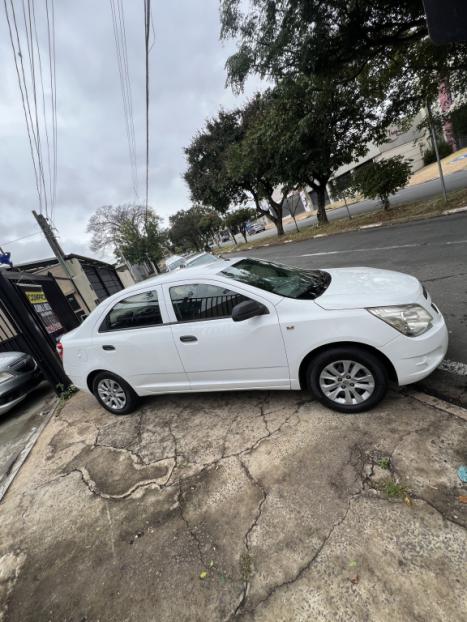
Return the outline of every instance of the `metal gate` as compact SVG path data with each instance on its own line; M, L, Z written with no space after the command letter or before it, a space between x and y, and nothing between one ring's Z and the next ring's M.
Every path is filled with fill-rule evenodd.
M61 335L76 327L80 323L53 277L13 271L0 271L0 351L16 350L29 353L37 362L46 377L58 393L65 387L69 386L70 382L64 371L56 350L56 342Z

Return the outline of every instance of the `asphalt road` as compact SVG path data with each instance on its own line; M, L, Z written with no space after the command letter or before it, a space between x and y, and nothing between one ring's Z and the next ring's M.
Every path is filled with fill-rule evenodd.
M366 266L396 270L414 275L424 283L443 313L450 333L450 343L446 359L463 364L457 367L457 371L431 379L431 385L447 383L457 396L463 395L462 404L467 398L467 320L467 213L460 214L367 230L362 230L311 240L255 249L241 254L260 257L306 268L317 268L355 266ZM444 390L439 389L438 393L444 397Z
M439 179L405 188L401 190L391 197L391 202L394 206L409 202L430 198L441 194L441 187ZM467 170L464 170L445 176L446 187L448 191L452 191L467 187ZM381 209L381 202L374 200L365 200L349 206L351 216L374 211ZM330 221L342 218L348 218L347 209L344 207L334 209L328 211L328 217ZM255 240L275 236L276 232L274 227L253 236L248 236L250 240ZM317 220L315 216L299 222L299 228L303 229L316 224ZM284 229L286 233L296 231L295 224L292 222L284 224ZM236 236L238 242L243 242L242 235ZM225 244L232 244L230 241Z

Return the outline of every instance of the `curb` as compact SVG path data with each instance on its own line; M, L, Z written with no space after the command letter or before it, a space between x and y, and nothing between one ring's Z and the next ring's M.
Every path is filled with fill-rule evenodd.
M377 222L379 223L376 223L365 225L359 227L360 230L364 229L368 229L373 228L380 227L384 224L381 222Z
M45 418L35 431L31 434L25 446L18 455L10 468L7 476L4 480L0 482L0 503L1 503L6 493L28 457L31 451L37 442L42 432L57 410L57 409L60 404L58 398L56 402L45 415Z
M467 409L464 408L428 394L421 392L407 392L407 395L427 405L467 421Z
M467 212L467 206L462 207L446 210L442 212L443 215L447 215L459 213L463 212Z

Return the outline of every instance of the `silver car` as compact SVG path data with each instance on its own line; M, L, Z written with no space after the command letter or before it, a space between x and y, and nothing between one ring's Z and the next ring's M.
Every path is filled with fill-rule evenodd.
M28 354L16 351L9 352L0 352L0 414L7 412L27 396L37 385L43 378L42 374L35 360Z

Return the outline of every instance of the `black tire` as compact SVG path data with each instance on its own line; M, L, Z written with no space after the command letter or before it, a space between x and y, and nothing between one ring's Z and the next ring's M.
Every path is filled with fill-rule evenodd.
M115 415L125 415L133 412L138 405L139 399L135 392L126 381L117 375L110 372L103 371L98 373L94 378L92 387L93 393L100 404L108 411ZM102 395L105 385L106 380L109 388L113 387L119 397L112 400L110 396L106 403ZM117 407L120 402L124 402L121 407ZM117 390L116 385L121 389ZM116 405L112 406L112 401Z
M388 378L387 371L382 361L372 353L363 348L356 346L349 346L343 347L335 346L323 351L311 360L307 370L307 380L309 389L324 405L336 411L350 414L362 412L370 409L377 405L385 396L388 388ZM322 388L326 382L327 391L333 395L333 400L324 393ZM344 370L347 362L353 362L354 366L348 366L348 371L353 375L346 374ZM358 365L365 367L371 374L367 375ZM340 374L333 381L334 370ZM328 370L331 364L333 371ZM349 398L352 402L348 403Z

